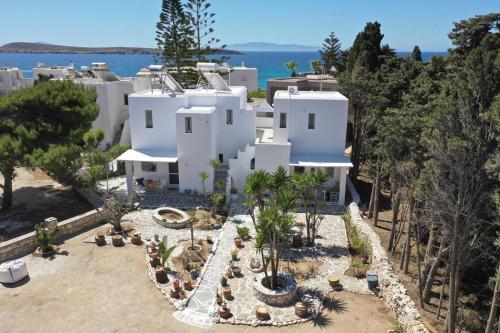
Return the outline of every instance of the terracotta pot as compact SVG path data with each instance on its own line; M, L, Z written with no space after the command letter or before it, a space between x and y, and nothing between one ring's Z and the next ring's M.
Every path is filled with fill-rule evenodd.
M149 255L150 259L154 260L155 259L159 258L159 253L157 252L151 252Z
M269 319L270 317L267 309L265 306L261 305L256 308L256 317L258 320L265 321Z
M308 315L308 311L306 306L301 302L297 302L295 305L295 314L299 317L304 317Z
M139 233L135 233L135 235L134 233L131 239L132 244L137 245L141 245L142 243L141 235Z
M165 269L163 268L157 268L155 271L155 273L156 279L158 283L164 283L168 282L168 275Z
M292 239L292 246L297 248L298 247L302 247L302 233L294 233Z
M179 289L180 287L180 283L178 279L174 279L172 282L172 287L176 289Z
M112 242L113 246L118 247L123 246L124 244L123 237L119 235L114 235L116 236L112 236Z
M228 288L223 290L223 294L224 298L228 299L229 298L231 297L231 289Z
M189 281L184 281L183 284L183 288L186 290L190 290L192 287L192 285L191 281L187 280Z
M233 278L233 274L231 270L227 270L225 274L227 278Z
M228 307L224 307L220 306L218 311L221 318L225 318L226 319L230 317L231 315L230 309Z
M102 246L106 245L105 235L102 233L98 233L95 237L95 242L98 246Z
M234 276L240 276L241 274L241 267L236 266L232 268L232 272Z
M157 257L154 259L150 260L150 265L155 268L156 267L160 265L161 264L160 259L161 258Z
M179 293L180 289L175 289L177 288L172 287L170 291L170 297L178 299L180 295Z
M335 289L339 287L340 285L340 281L339 277L334 275L330 275L329 277L328 275L328 281L330 286Z
M234 243L237 248L241 248L242 244L242 239L238 237L239 238L235 238L234 241Z

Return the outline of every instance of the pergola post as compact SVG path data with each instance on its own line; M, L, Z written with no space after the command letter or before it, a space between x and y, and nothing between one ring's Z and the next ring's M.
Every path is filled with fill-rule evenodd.
M127 192L129 200L132 196L133 188L133 178L132 161L125 161L126 178L127 184Z
M340 174L339 189L338 204L343 206L345 203L345 192L346 184L347 168L345 167L340 167Z

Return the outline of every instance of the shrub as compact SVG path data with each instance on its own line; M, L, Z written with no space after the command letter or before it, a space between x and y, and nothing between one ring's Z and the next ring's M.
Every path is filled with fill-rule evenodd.
M54 247L53 246L53 242L52 244L53 239L58 232L59 230L57 224L55 227L52 231L46 229L46 224L45 222L41 222L35 226L35 234L37 242L39 246L43 253L46 253L52 251Z
M249 235L249 228L245 226L240 227L238 226L236 227L238 236L242 239L246 239Z
M223 275L220 281L222 287L227 287L228 285L227 280L228 279L224 276Z

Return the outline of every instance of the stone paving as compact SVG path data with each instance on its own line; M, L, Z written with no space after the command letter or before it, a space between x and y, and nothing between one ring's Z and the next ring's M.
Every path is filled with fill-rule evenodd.
M308 319L302 319L295 315L293 306L285 307L273 307L266 305L272 320L265 322L257 322L255 315L255 309L260 303L253 294L254 273L248 269L251 258L256 255L252 239L243 242L243 246L239 251L237 265L242 268L242 275L228 280L234 297L226 301L233 315L229 320L219 318L217 312L216 297L220 284L220 280L229 264L231 250L235 248L234 239L237 235L236 226L248 226L252 235L255 231L250 217L239 203L235 203L233 212L221 230L195 230L196 239L205 239L208 234L215 242L210 256L195 287L182 302L170 300L177 310L173 316L184 323L203 328L210 328L214 322L253 325L272 325L279 326L303 322L318 314L320 305L319 299L331 290L326 278L332 274L338 276L344 289L358 293L371 294L365 279L358 280L344 275L351 262L347 246L347 238L344 223L339 215L326 215L319 228L318 237L314 248L290 249L284 256L283 260L319 260L324 262L313 276L303 283L298 285L298 294L301 299L313 304L311 315ZM146 241L157 235L161 239L165 234L168 238L168 246L173 245L182 240L190 240L190 229L177 230L164 228L152 220L153 210L143 209L127 214L124 218L135 222L136 227ZM170 283L160 285L154 281L154 273L150 268L150 277L167 299ZM298 213L295 221L304 220L304 214ZM170 277L176 277L175 273Z

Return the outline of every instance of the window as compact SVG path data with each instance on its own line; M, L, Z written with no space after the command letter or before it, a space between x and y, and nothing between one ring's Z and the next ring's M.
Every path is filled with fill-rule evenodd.
M286 118L287 114L285 113L280 113L280 128L286 128L286 120L287 120Z
M229 124L233 124L233 110L231 109L227 109L226 112L226 123Z
M152 162L141 162L141 168L143 172L155 172L157 171L157 167L156 163Z
M169 163L169 173L179 173L178 164L177 162L175 163Z
M274 116L273 112L256 112L256 117L267 118L273 118Z
M315 129L315 113L309 113L308 116L308 129Z
M179 183L179 175L177 174L169 174L169 183L172 185L178 185Z
M250 169L253 170L255 169L255 158L252 158L250 162Z
M124 94L124 105L128 105L129 104L128 99L128 94Z
M305 171L305 167L295 166L294 169L294 173L304 173Z
M153 121L152 110L146 110L145 112L146 124L146 128L153 128Z
M192 118L190 117L185 117L185 133L192 133Z

